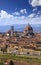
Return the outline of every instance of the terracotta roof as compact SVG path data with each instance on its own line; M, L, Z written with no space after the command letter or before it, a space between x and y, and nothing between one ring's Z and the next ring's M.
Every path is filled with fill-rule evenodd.
M29 31L27 30L33 30L33 28L28 24L25 28L24 30L27 31L25 30Z

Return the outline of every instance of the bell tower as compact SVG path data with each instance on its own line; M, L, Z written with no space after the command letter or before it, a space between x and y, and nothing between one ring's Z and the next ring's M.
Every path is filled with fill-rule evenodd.
M11 30L10 28L11 33L11 37L13 37L14 33L14 26L11 26Z

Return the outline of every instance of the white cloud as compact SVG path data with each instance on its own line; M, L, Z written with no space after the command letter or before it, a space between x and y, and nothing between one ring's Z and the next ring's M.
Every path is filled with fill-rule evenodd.
M29 22L29 23L34 24L41 24L41 17L37 17L33 18L31 19L30 17Z
M0 13L0 17L3 18L12 18L14 16L9 14L5 11L1 10Z
M2 10L0 12L0 25L7 25L18 24L22 24L26 22L22 21L25 19L25 16L14 16L12 13L12 15L7 13L6 11Z
M39 11L36 13L34 12L29 15L28 14L28 18L30 18L41 17L41 11Z
M40 6L41 6L41 0L29 0L29 2L33 7Z
M21 8L20 13L24 14L28 14L27 13L26 9L22 9Z
M16 16L15 15L14 19L19 19L17 20L21 19L25 19L25 16L18 16L20 17Z
M33 12L36 11L37 11L37 7L32 10Z
M0 12L0 25L7 25L20 24L28 24L28 22L31 24L36 24L40 23L41 25L41 16L39 17L35 16L37 17L33 17L37 14L33 13L29 14L31 15L24 17L26 16L15 16L7 13L6 11L2 10Z
M27 13L26 9L21 9L19 12L17 11L13 13L12 14L16 16L18 16L22 14L27 14ZM16 9L17 9L17 8L16 7Z
M20 13L18 12L14 12L13 15L20 15Z
M35 13L31 13L28 17L31 18L33 18L37 15Z

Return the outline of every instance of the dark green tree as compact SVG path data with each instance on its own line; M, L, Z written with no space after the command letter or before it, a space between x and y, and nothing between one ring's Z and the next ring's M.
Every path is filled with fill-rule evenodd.
M1 50L1 52L2 50L4 55L4 52L7 52L8 45L5 45L5 47L2 47Z
M10 65L14 65L13 61L11 60L9 64Z

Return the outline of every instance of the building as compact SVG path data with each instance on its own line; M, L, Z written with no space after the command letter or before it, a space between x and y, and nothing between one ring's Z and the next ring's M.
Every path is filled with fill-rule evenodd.
M34 35L33 30L33 29L29 23L25 28L24 31L25 35Z
M12 25L10 29L8 32L10 37L13 37L14 33L14 27Z

